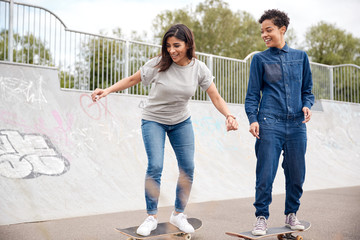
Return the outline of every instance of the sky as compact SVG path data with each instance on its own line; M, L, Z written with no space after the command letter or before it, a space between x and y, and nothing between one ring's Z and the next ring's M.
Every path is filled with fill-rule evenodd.
M130 34L133 30L139 33L147 32L148 36L152 36L152 24L157 14L167 10L173 11L177 9L181 9L187 6L194 8L201 2L205 2L205 0L63 0L59 1L53 0L16 0L19 2L28 3L46 8L57 15L65 24L69 29L98 34L102 30L109 33L117 27L121 28L125 38L130 38ZM332 24L348 33L350 33L355 37L360 38L360 0L255 0L224 0L233 11L245 11L251 14L257 20L265 10L273 8L281 10L286 12L290 18L290 28L293 28L297 36L298 44L304 41L305 32L311 27L322 21ZM260 24L259 26L259 38L260 36Z

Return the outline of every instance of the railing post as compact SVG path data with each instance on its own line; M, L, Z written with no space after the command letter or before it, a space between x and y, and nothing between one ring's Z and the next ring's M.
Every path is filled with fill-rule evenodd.
M213 55L209 55L208 58L208 63L207 65L212 75L213 76L214 76L213 63ZM206 97L207 101L210 101L208 94L207 96L206 94Z
M9 13L9 24L8 41L8 49L9 61L12 62L13 62L13 8L14 4L13 0L10 0Z
M330 100L334 100L334 91L333 76L333 67L330 67L329 70L329 74L330 90Z
M128 77L129 75L129 52L130 44L128 40L126 40L125 45L125 52L124 50L125 56L125 65L124 78ZM125 89L124 92L126 94L128 94L128 89Z

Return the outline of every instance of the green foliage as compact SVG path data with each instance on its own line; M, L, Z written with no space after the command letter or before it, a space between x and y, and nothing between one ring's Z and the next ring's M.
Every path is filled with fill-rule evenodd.
M75 80L73 75L68 72L70 71L60 71L59 76L60 82L60 86L61 88L65 88L70 89L75 87Z
M360 65L360 39L353 37L353 35L347 33L343 30L336 27L335 24L331 24L321 21L316 25L311 27L306 33L306 38L307 52L312 61L315 62L329 65L350 64ZM353 102L359 102L360 88L359 72L360 72L359 68L352 66L346 67L337 67L332 70L333 82L333 86L334 100ZM313 71L314 87L325 80L317 79ZM322 87L316 87L320 91Z
M171 25L178 23L182 23L188 26L194 32L197 51L222 56L243 59L249 54L254 51L264 50L266 47L260 36L260 27L256 20L248 13L243 11L233 12L229 7L228 3L221 0L205 0L205 2L198 4L193 12L190 6L172 11L167 10L157 15L153 22L153 26L155 30L155 35L160 43L163 35Z
M310 56L312 61L325 64L332 65L351 63L355 64L360 65L360 39L355 37L351 34L347 33L343 30L336 27L335 24L331 24L321 21L316 25L311 27L306 33L306 43L308 55Z
M360 103L360 78L359 80L360 73L360 69L353 66L347 66L349 67L345 67L335 68L333 70L334 100L350 102L356 103Z
M117 28L112 31L114 37L105 37L107 33L101 32L104 37L94 36L82 43L81 50L78 57L79 60L75 63L75 72L73 74L73 79L77 80L77 76L84 77L80 80L76 81L74 85L81 85L82 80L86 86L86 89L91 90L98 88L106 88L112 85L118 81L134 73L152 57L158 54L158 48L154 46L154 48L137 44L130 43L127 46L125 41L121 39L122 33L120 28ZM147 89L143 89L141 84L139 84L129 89L129 93L142 95L147 94ZM134 31L131 34L132 38L139 40L147 34L140 35ZM68 79L72 79L69 75Z
M117 78L123 71L120 66L119 68L116 67L117 63L120 63L123 52L122 42L117 42L116 40L103 38L94 37L83 47L84 51L83 50L85 62L89 63L90 71L90 89L92 90L98 88L105 88L115 83Z
M52 61L50 50L46 47L46 43L37 38L32 34L21 36L15 33L13 36L13 62L24 63L39 65L53 66ZM0 33L0 60L9 60L8 51L8 30L2 30Z

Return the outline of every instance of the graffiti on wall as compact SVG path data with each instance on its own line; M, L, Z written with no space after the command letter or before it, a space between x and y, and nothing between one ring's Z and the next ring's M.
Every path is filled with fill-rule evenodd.
M26 179L39 177L43 175L52 176L58 176L67 172L70 168L70 164L68 160L58 152L50 140L46 135L38 134L24 134L18 131L2 129L0 132L0 175L9 178L19 178Z
M15 102L24 101L30 103L48 103L44 95L42 90L42 86L44 81L42 76L40 74L34 82L30 78L18 77L8 77L0 76L0 95L2 100L10 102Z
M99 101L93 102L91 96L87 94L84 93L80 95L80 105L85 114L92 119L97 120L101 119L101 118L104 113L105 118L109 115L113 117L111 112L109 111L108 106L108 102L107 98L104 98L103 101Z

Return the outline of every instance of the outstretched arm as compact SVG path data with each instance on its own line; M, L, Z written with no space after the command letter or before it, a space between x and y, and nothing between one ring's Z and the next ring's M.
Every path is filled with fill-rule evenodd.
M230 112L225 101L224 100L220 95L218 92L216 87L214 83L211 83L210 87L206 90L206 91L210 98L212 102L219 112L223 114L226 118L226 123L227 131L233 130L237 130L238 128L238 124L235 118Z
M119 81L108 88L104 89L101 89L97 88L91 95L92 99L94 102L106 96L110 93L124 90L125 89L129 88L137 84L141 81L141 77L140 70L136 72L136 73L129 77L127 77Z

